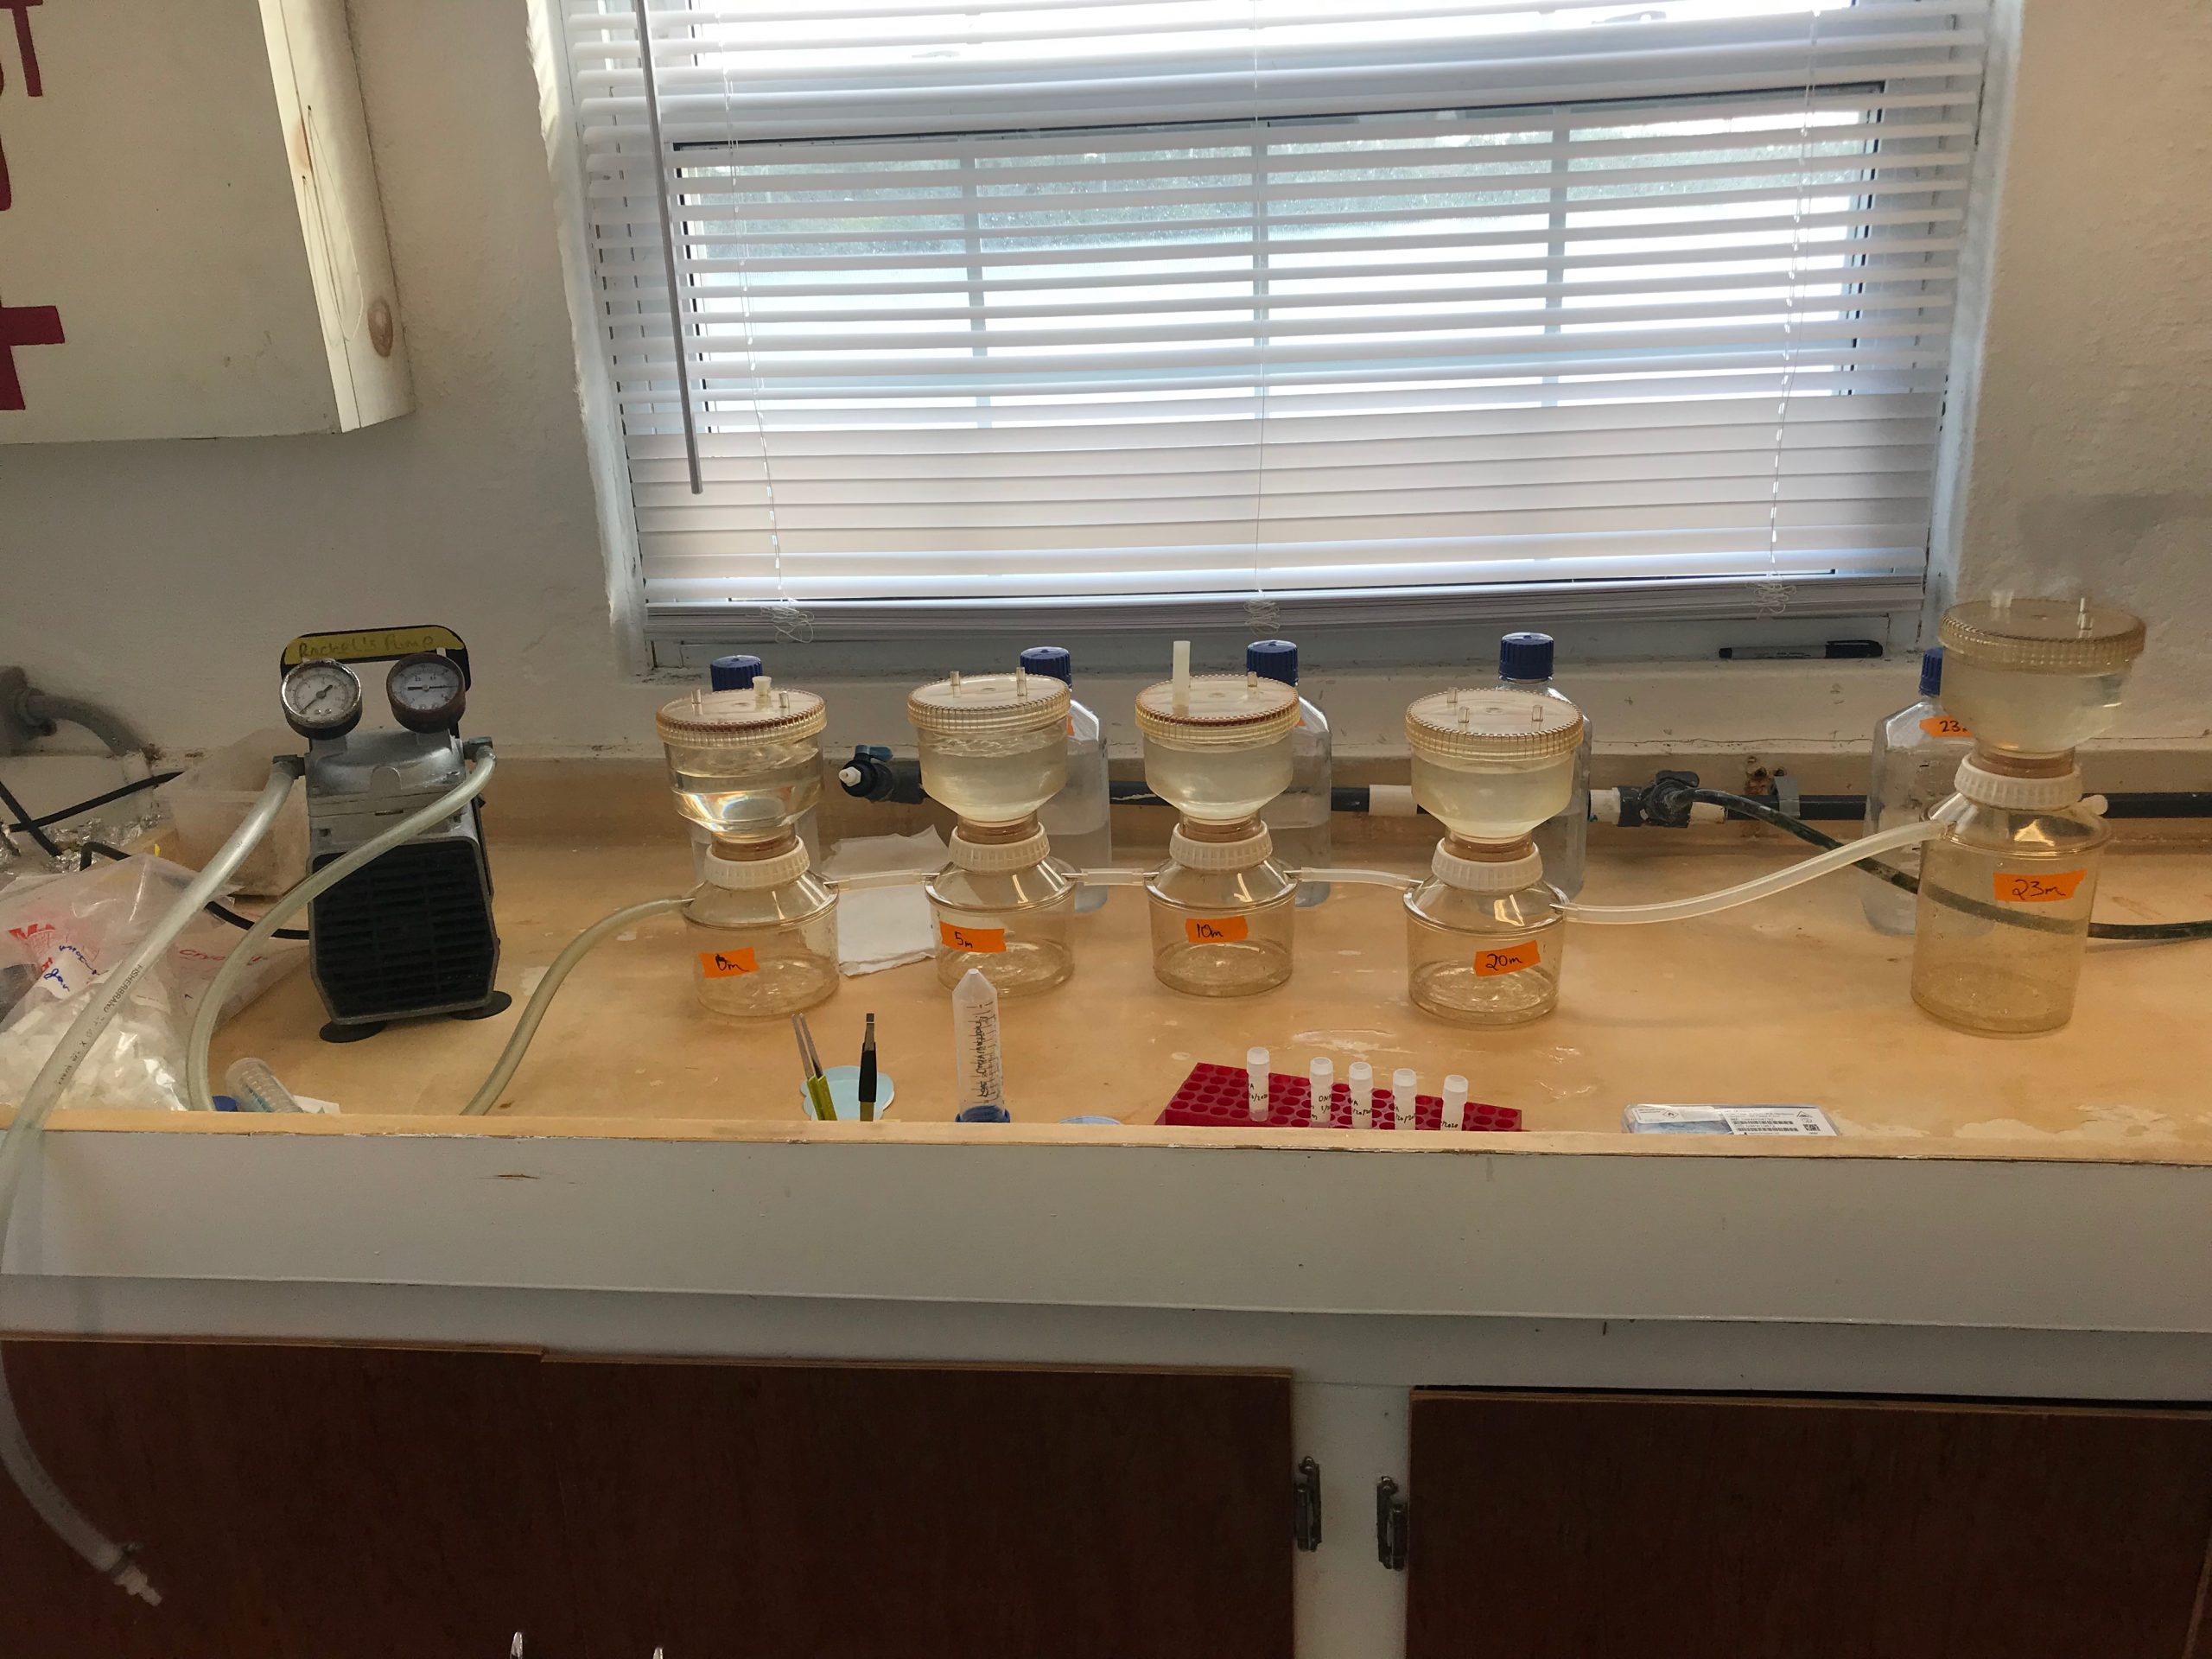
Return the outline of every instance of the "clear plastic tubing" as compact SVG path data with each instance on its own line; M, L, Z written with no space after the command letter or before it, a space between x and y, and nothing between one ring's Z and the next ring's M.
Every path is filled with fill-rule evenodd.
M100 976L91 998L26 1091L0 1147L0 1251L3 1249L13 1205L29 1154L49 1115L119 1007L149 966L162 957L179 933L218 892L264 837L302 772L297 760L282 756L273 764L268 785L240 824L134 951L111 973ZM161 1599L125 1548L107 1537L77 1510L39 1461L20 1422L0 1366L0 1463L41 1519L95 1570L132 1595L156 1605Z
M488 744L471 741L474 764L469 775L443 796L314 873L280 898L233 947L209 985L198 1007L187 1045L187 1101L192 1109L213 1110L209 1073L209 1051L222 1014L248 963L275 931L320 895L391 848L454 817L485 790L494 771L495 761Z
M1763 899L1893 849L1918 845L1942 836L1944 829L1941 823L1927 822L1899 826L1822 853L1778 871L1732 887L1689 898L1638 906L1611 906L1569 904L1561 907L1569 920L1602 925L1635 925L1685 919L1715 912Z
M487 1113L512 1079L562 982L585 954L611 933L634 922L660 913L681 910L689 901L689 895L677 895L641 903L613 912L578 935L556 957L533 994L500 1056L483 1084L463 1109L463 1115L476 1116Z

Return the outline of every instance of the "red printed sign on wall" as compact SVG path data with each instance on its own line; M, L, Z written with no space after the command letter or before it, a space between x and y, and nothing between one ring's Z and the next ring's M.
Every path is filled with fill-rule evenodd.
M28 406L12 353L16 347L64 344L64 334L58 308L53 306L0 306L0 410L23 410ZM29 12L43 0L0 0L0 11L11 14L23 97L42 98L43 88ZM0 133L0 212L13 206L13 187L7 163L3 133ZM0 99L11 91L3 60L0 60Z

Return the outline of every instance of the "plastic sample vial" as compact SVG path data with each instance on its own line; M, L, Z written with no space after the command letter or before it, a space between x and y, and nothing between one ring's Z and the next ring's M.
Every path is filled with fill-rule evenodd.
M1270 1077L1268 1050L1256 1046L1248 1049L1246 1066L1248 1087L1247 1098L1248 1114L1254 1122L1264 1122L1268 1116Z
M1465 1124L1465 1109L1470 1093L1469 1079L1459 1074L1449 1074L1443 1079L1441 1096L1442 1107L1440 1126L1445 1130L1461 1130Z
M1317 1056L1309 1062L1309 1079L1311 1120L1315 1126L1325 1127L1329 1122L1332 1104L1334 1079L1334 1061L1328 1056Z
M1070 694L1065 680L1018 668L1013 674L958 675L918 688L908 696L908 715L917 732L924 787L961 818L951 839L948 865L926 885L938 929L937 962L940 982L956 987L973 968L1009 995L1041 991L1064 982L1073 969L1070 925L1076 902L1076 886L1053 858L1050 838L1036 815L1067 783Z
M1067 782L1038 812L1039 820L1050 836L1052 854L1063 865L1077 869L1112 868L1109 775L1102 723L1096 713L1071 696L1071 652L1057 645L1024 649L1018 661L1027 673L1056 678L1071 687L1067 721ZM1103 906L1109 894L1106 887L1077 884L1074 909L1086 914Z
M707 864L707 876L682 912L691 950L696 1000L709 1012L734 1020L784 1017L821 1003L836 992L838 982L836 896L810 872L807 850L793 836L778 849L742 842L718 842Z
M1944 652L1940 645L1923 653L1917 699L1878 723L1872 735L1866 829L1866 834L1923 820L1954 791L1957 764L1972 751L1971 734L1959 718L1945 712L1940 701ZM1871 875L1861 875L1861 901L1868 923L1881 933L1901 937L1911 934L1915 925L1915 895ZM1885 855L1884 861L1907 873L1917 874L1923 849L1908 847Z
M1158 683L1140 694L1135 709L1150 787L1182 816L1170 839L1170 859L1147 885L1155 977L1173 989L1207 997L1252 995L1282 984L1292 974L1296 886L1273 856L1272 836L1256 815L1289 781L1299 701L1292 688L1249 671L1243 676L1204 676Z
M1592 741L1592 726L1585 715L1573 776L1572 792L1566 808L1537 827L1532 836L1542 857L1546 879L1570 900L1580 893L1585 880L1590 810L1589 785ZM1502 636L1499 649L1500 683L1503 686L1536 692L1573 705L1553 684L1555 645L1552 635L1520 631Z
M747 689L720 691L695 690L661 706L655 721L682 814L722 841L746 843L776 842L794 832L799 818L818 803L822 787L820 735L827 721L823 699L807 691L774 687L766 675L759 675Z
M1291 870L1329 868L1332 865L1332 754L1331 730L1324 713L1302 694L1298 699L1298 721L1291 737L1291 782L1258 815L1269 830L1277 861ZM1246 670L1294 689L1299 685L1299 651L1294 642L1278 639L1252 642L1246 650ZM1329 884L1300 881L1295 901L1301 907L1315 906L1329 897Z
M985 1109L1002 1113L1005 1109L997 990L983 973L971 969L955 988L952 999L958 1121L1005 1121L1003 1117L994 1119L971 1118L969 1113Z
M1351 1110L1351 1127L1357 1130L1372 1128L1373 1071L1370 1063L1361 1060L1351 1063L1347 1074Z
M1417 1075L1412 1068L1397 1068L1393 1071L1392 1086L1395 1129L1409 1131L1416 1127Z
M1945 709L1974 732L1974 751L1956 772L1957 794L1933 813L1946 834L1923 846L1911 985L1915 1002L1936 1019L1979 1034L2031 1034L2063 1027L2073 1010L2108 826L2083 806L2074 746L2107 729L2119 705L2121 684L2145 642L2143 624L2130 613L2080 601L2031 599L1961 604L1946 613L1940 630L1946 653L1941 696Z
M1451 831L1435 850L1430 878L1406 899L1409 995L1422 1010L1461 1025L1512 1025L1541 1017L1555 1007L1564 931L1560 900L1529 832L1557 815L1571 798L1583 722L1573 705L1554 693L1502 686L1487 691L1434 693L1414 701L1405 715L1415 798Z

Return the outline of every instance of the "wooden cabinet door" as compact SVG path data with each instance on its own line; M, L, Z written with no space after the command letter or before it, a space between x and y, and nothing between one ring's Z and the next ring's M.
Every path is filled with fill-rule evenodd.
M505 1659L514 1633L527 1630L529 1659L584 1659L566 1630L562 1538L536 1410L534 1354L73 1340L8 1342L7 1375L35 1448L63 1487L109 1535L136 1543L163 1603L149 1609L99 1579L46 1529L10 1484L0 1478L0 1654L19 1659Z
M2212 1412L1822 1400L1579 1395L1417 1392L1411 1413L1408 1659L2212 1659L2204 1606L2212 1530Z
M1291 1659L1291 1469L1289 1382L1282 1376L548 1360L548 1422L592 1655L806 1655L810 1659Z

